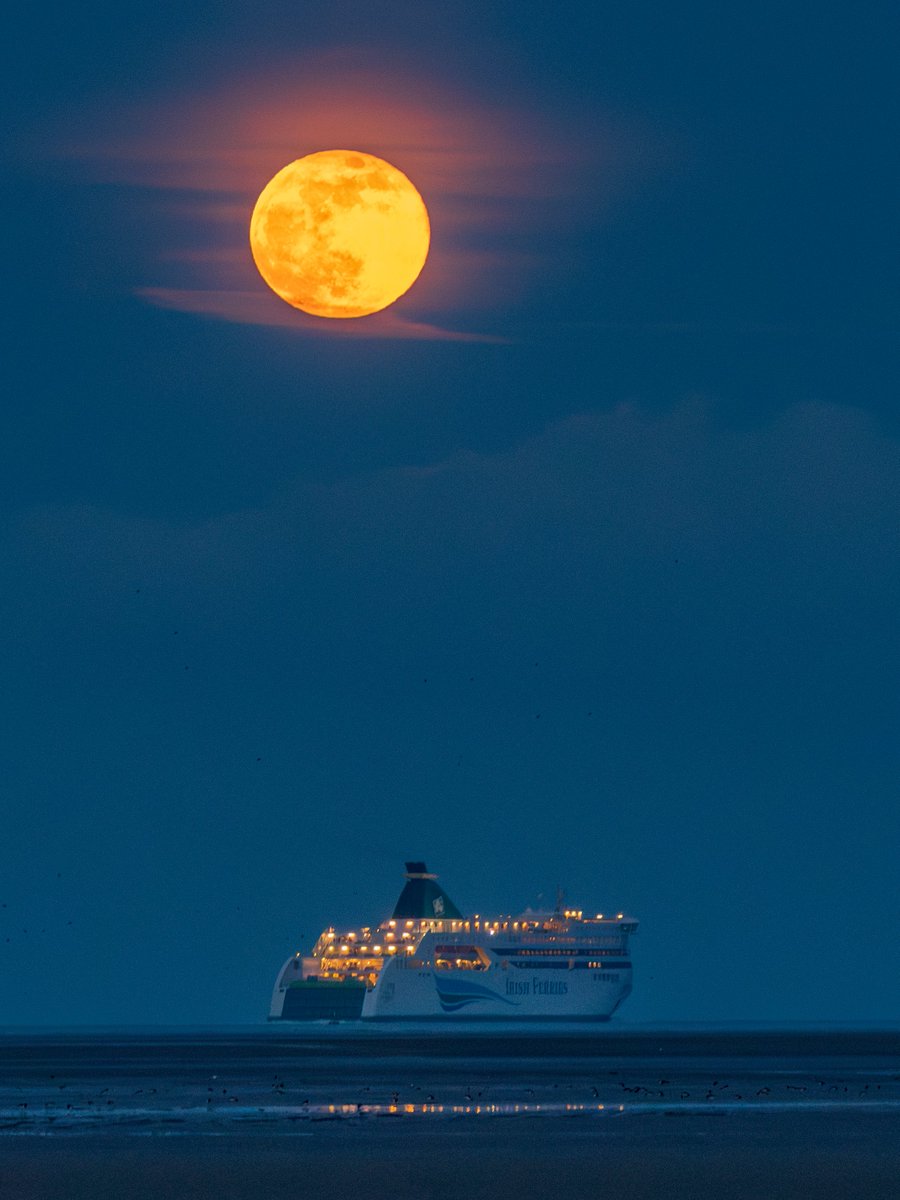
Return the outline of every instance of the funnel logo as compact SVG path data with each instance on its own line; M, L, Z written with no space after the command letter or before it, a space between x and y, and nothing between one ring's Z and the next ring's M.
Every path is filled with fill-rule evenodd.
M436 916L441 916L444 911L444 902L443 897L439 896L433 900L433 911Z

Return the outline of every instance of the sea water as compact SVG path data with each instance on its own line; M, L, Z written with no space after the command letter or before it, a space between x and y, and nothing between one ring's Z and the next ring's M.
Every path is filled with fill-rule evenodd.
M317 1192L429 1198L632 1196L661 1197L900 1197L900 1029L584 1025L430 1024L314 1024L218 1029L8 1030L0 1034L0 1196L14 1200L91 1197L272 1198Z

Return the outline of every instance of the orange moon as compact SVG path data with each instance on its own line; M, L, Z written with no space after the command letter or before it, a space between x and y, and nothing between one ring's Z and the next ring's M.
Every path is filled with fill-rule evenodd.
M430 243L430 228L427 210L418 190L400 170L380 158L359 151L329 150L308 155L285 166L266 184L255 205L250 224L250 245L255 264L268 286L287 303L309 314L331 318L356 318L379 311L393 303L412 286L424 266Z

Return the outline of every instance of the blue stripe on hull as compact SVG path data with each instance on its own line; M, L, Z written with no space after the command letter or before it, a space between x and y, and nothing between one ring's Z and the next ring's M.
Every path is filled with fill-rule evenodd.
M576 962L570 965L568 961L564 960L543 961L532 959L518 961L514 959L509 959L505 961L517 969L542 971L548 969L573 970L593 970L630 969L632 965L629 960L602 960L595 964L584 962Z

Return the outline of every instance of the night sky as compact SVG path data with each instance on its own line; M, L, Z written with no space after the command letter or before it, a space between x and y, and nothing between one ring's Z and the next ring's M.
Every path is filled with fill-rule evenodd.
M5 38L1 76L11 126L3 159L5 303L0 586L0 1024L234 1022L264 1019L277 967L330 923L376 923L396 899L405 858L424 858L461 908L481 913L552 904L559 886L578 907L637 916L635 987L622 1020L884 1020L899 1012L900 534L897 6L830 11L820 5L342 2L119 5L86 2L61 14L19 5ZM327 147L361 149L390 160L418 185L432 216L432 252L418 284L386 313L349 322L304 317L269 293L250 259L246 227L259 190L287 161Z

